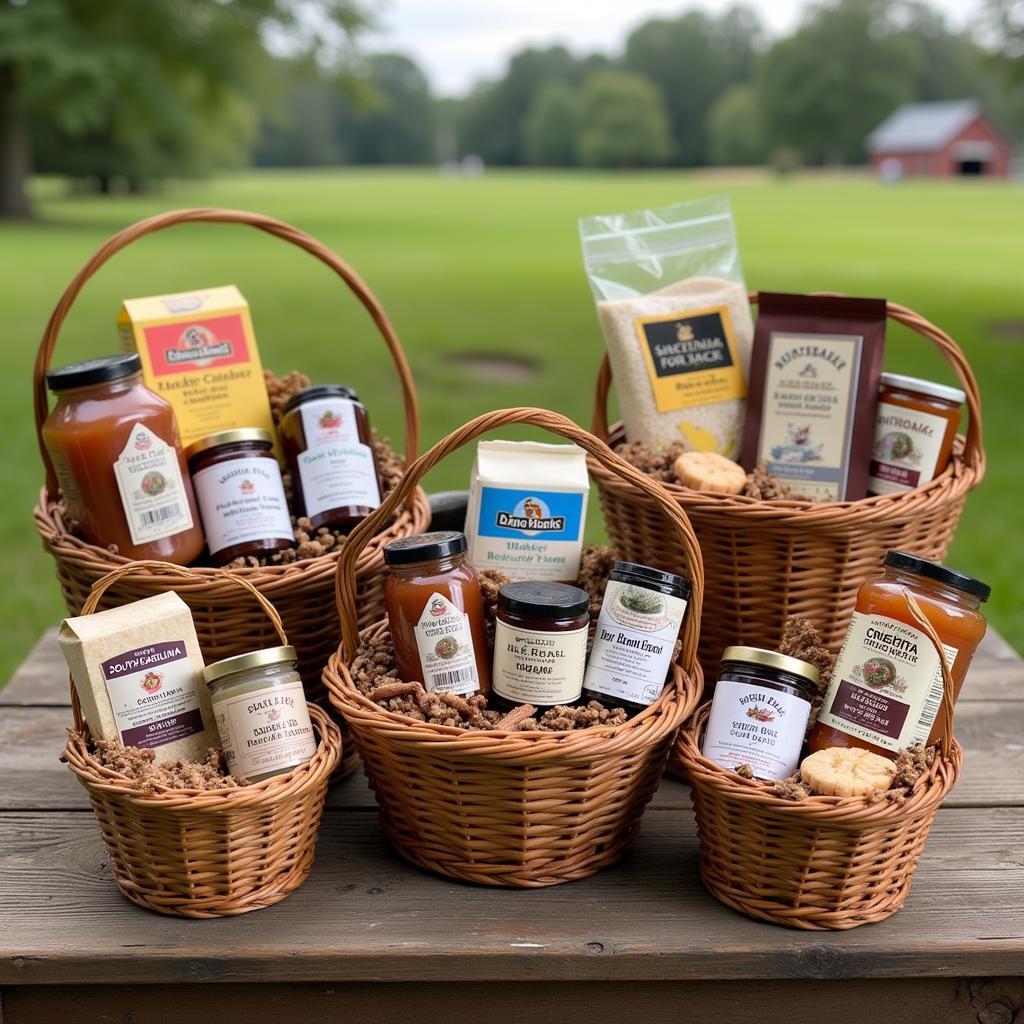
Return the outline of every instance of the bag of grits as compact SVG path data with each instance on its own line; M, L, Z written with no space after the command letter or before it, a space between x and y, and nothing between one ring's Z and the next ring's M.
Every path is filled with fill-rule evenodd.
M739 457L745 411L753 325L739 258L732 213L727 197L713 197L664 207L580 219L580 232L584 263L603 330L627 440L643 442L656 450L681 441L687 449L716 452L734 459Z

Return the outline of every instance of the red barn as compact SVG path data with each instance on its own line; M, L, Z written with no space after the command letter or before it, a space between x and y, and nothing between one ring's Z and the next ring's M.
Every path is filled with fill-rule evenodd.
M1008 140L984 115L975 100L909 104L896 110L867 137L867 145L872 167L886 176L917 175L940 176L966 175L1007 176L1010 170L1011 148Z

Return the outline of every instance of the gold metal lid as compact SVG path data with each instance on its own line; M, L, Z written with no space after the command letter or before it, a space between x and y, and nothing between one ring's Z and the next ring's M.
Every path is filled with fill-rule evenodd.
M194 442L186 448L184 452L186 459L190 459L200 452L224 445L242 442L260 442L273 445L273 438L267 430L260 428L236 428L211 434Z
M723 651L722 662L731 661L765 666L802 677L817 685L820 680L819 670L808 662L773 651L753 647L736 645L728 647Z
M206 666L203 671L204 681L209 684L228 675L243 671L281 663L296 662L297 655L294 647L289 645L269 648L223 659Z

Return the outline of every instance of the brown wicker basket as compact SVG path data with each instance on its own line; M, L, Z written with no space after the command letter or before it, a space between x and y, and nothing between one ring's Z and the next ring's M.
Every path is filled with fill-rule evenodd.
M673 483L663 485L688 516L701 547L706 574L705 615L701 628L700 657L706 676L715 675L723 649L734 642L775 648L788 616L806 616L816 624L828 646L836 650L846 632L861 582L878 569L890 549L904 549L931 559L944 559L968 492L981 480L985 467L979 394L976 380L961 350L946 333L909 309L889 303L888 317L933 342L952 366L967 395L970 420L966 438L958 438L952 464L934 480L910 492L847 502L762 501L740 496L696 492ZM611 541L628 558L669 569L682 563L684 552L663 528L658 504L590 459ZM607 402L612 373L606 357L599 372L592 432L614 446L625 438L621 424L607 426Z
M958 780L964 752L952 736L954 689L944 651L934 630L908 591L905 595L916 620L938 649L945 683L941 720L949 725L940 740L934 763L918 781L904 803L858 797L811 796L795 802L776 796L770 783L743 778L703 757L699 752L711 705L704 705L679 733L675 756L689 777L700 842L700 873L706 888L721 902L749 916L777 924L806 929L846 929L884 919L902 908L910 889L913 874L938 807Z
M78 614L96 581L129 560L75 537L67 528L60 513L58 483L40 432L49 410L45 377L63 322L86 282L114 255L139 238L178 224L205 222L248 225L302 248L332 269L369 312L386 345L397 369L405 413L405 452L411 459L417 452L419 432L418 406L410 370L398 339L380 303L355 271L329 248L298 229L274 219L250 212L218 209L186 209L163 213L136 223L112 236L87 262L60 297L45 330L34 368L35 414L39 447L47 479L33 516L45 549L53 556L65 604L71 614ZM251 582L274 603L299 655L299 667L310 698L327 705L321 684L321 670L337 644L340 627L333 599L334 577L338 551L283 566L238 569L237 574ZM268 645L274 633L264 615L245 598L220 569L202 567L176 588L191 609L205 658L212 661ZM363 549L356 571L360 590L360 621L367 625L383 616L383 545L391 539L423 531L431 518L425 493L417 488ZM149 597L164 587L165 580L141 573L126 579L105 597L104 607ZM344 769L355 767L351 758Z
M520 407L479 416L441 441L409 468L401 484L380 509L354 532L338 564L338 597L344 643L323 672L332 702L347 719L377 798L384 829L400 853L411 862L439 874L482 884L524 887L545 886L582 878L619 859L631 847L644 809L656 787L672 740L699 697L701 679L695 656L703 584L700 554L684 513L653 482L565 417L543 410ZM678 533L693 591L680 654L673 666L672 682L652 706L623 725L559 733L483 731L476 732L419 722L381 709L354 686L348 666L359 644L354 571L360 548L396 504L443 458L487 431L513 424L532 424L576 442L610 470L661 503L668 526ZM362 635L387 636L384 621Z
M89 735L72 678L71 695L75 732L71 734L62 756L88 792L120 891L131 901L162 914L198 918L237 915L277 903L301 885L310 874L328 781L341 760L342 744L340 730L318 706L308 705L320 743L312 760L290 772L246 787L213 791L163 790L149 794L133 788L121 775L101 765L89 750ZM139 561L120 567L97 581L84 606L83 615L98 610L104 591L128 575L143 573L161 580L164 589L178 589L177 582L195 579L195 571L166 563ZM255 601L270 623L274 644L288 644L278 613L247 579L225 572L224 581Z

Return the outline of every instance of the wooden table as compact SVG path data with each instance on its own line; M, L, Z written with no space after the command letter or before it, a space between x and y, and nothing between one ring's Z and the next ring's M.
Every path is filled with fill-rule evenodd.
M184 922L140 910L118 895L84 792L58 757L70 719L64 663L48 633L0 696L0 1020L5 1024L54 1021L161 1022L398 1021L585 1021L591 1024L632 1020L791 1022L954 1021L1006 1024L1024 1019L1024 662L996 635L987 639L958 705L957 730L967 752L963 779L937 817L907 907L888 921L843 933L802 933L751 921L715 903L697 877L697 841L686 787L666 779L648 811L635 852L626 862L583 882L532 892L482 889L435 878L404 864L385 842L361 774L331 792L313 875L303 888L278 906L235 919Z

